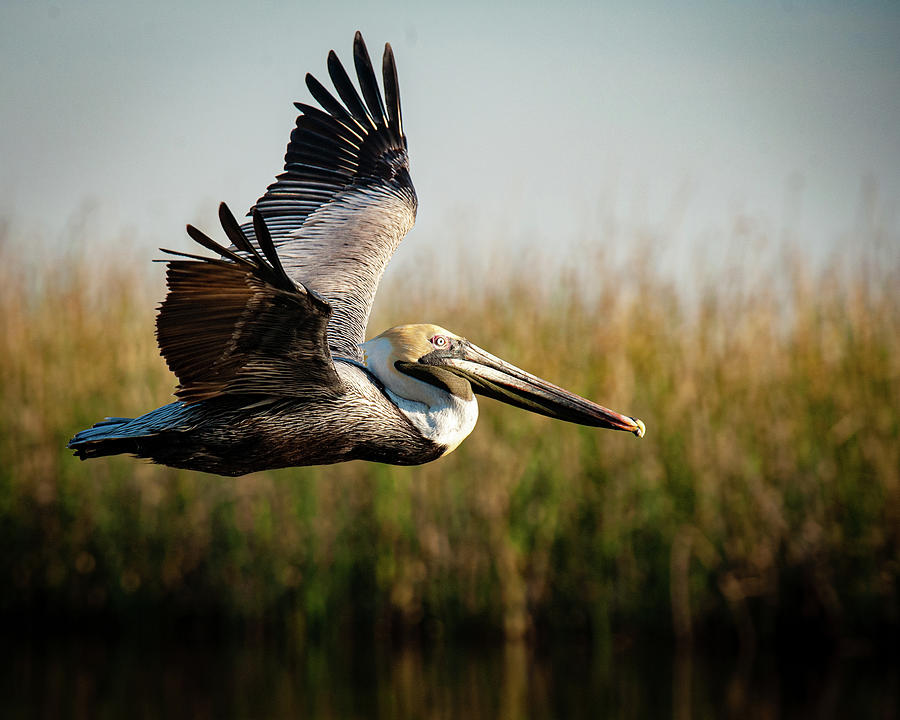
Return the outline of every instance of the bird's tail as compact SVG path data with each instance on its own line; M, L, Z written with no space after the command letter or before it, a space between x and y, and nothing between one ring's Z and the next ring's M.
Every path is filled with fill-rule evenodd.
M108 417L89 428L79 432L68 442L67 447L73 450L76 456L83 459L126 453L137 453L137 437L126 430L127 426L133 422L133 418Z
M90 428L78 432L66 445L77 457L84 459L126 453L146 457L161 432L176 429L183 414L184 403L173 402L138 418L107 417Z

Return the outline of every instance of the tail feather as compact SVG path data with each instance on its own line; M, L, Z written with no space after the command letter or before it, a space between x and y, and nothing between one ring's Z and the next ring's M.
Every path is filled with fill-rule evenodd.
M83 460L89 458L124 453L134 452L134 437L120 432L133 420L130 418L106 418L90 428L78 432L68 443L67 447L73 450L76 456Z
M91 429L102 427L110 425L120 425L124 423L130 422L134 419L130 418L120 417L107 417L102 420L94 424ZM87 432L86 430L81 432Z
M79 432L68 442L67 447L73 450L76 456L83 459L126 453L142 456L146 456L145 445L162 431L176 429L182 416L183 402L174 402L137 418L108 417L89 428Z

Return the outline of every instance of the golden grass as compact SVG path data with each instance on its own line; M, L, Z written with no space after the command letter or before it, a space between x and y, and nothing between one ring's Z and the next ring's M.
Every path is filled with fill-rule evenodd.
M112 616L121 620L203 614L278 623L299 633L417 628L435 637L473 627L517 637L541 629L589 631L601 642L620 629L651 629L688 637L698 628L733 628L743 639L772 634L797 619L843 636L900 626L900 276L897 259L812 271L810 262L783 254L753 286L739 275L696 291L693 302L646 262L633 261L595 287L580 277L602 276L600 256L537 290L526 266L493 274L490 287L453 289L421 282L384 287L371 326L375 332L399 322L428 321L444 325L516 364L647 423L646 439L559 423L487 401L474 434L452 456L420 468L360 464L262 473L233 480L159 467L120 457L81 463L63 448L70 435L106 415L136 415L169 401L174 383L155 347L152 316L162 288L126 257L94 252L78 237L63 254L24 252L7 233L0 240L0 578L0 606L7 610Z

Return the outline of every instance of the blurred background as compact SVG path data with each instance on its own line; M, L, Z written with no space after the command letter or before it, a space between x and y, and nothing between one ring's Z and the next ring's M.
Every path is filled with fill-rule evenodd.
M639 3L486 4L13 2L0 8L0 400L0 623L8 644L0 674L7 716L122 714L234 717L304 714L315 717L587 717L603 706L612 717L669 716L895 716L900 708L896 647L900 630L900 11L895 3ZM187 248L186 221L213 232L218 201L247 210L279 170L307 70L324 80L329 48L348 61L357 28L376 57L387 40L396 54L420 216L385 276L370 325L372 334L402 322L437 322L526 369L646 422L645 439L563 424L483 400L477 430L452 456L416 469L362 464L286 470L228 479L159 467L122 457L79 463L63 446L74 433L107 415L134 416L169 401L175 382L155 348L153 314L165 291L157 247Z

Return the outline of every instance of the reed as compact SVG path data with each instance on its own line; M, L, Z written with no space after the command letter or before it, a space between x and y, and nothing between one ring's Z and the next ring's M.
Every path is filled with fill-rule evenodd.
M153 335L154 304L162 298L160 280L120 253L100 253L82 237L71 238L66 253L26 250L6 225L0 234L0 605L6 613L107 618L126 624L185 617L212 617L288 628L300 637L416 630L434 638L474 630L515 637L544 631L589 633L600 644L622 631L671 633L686 639L699 631L730 632L747 642L776 636L798 623L843 637L897 632L900 616L900 262L885 248L850 266L836 261L817 270L809 260L783 252L756 275L697 273L690 297L651 264L634 257L595 288L606 258L587 256L576 271L535 284L528 267L514 266L500 273L473 266L473 288L394 279L381 290L372 329L415 320L440 323L524 368L646 422L646 438L568 425L483 400L477 430L454 454L427 466L403 468L359 463L271 472L229 479L160 467L123 457L80 463L64 447L70 435L106 415L135 415L169 401L174 382L157 352Z

